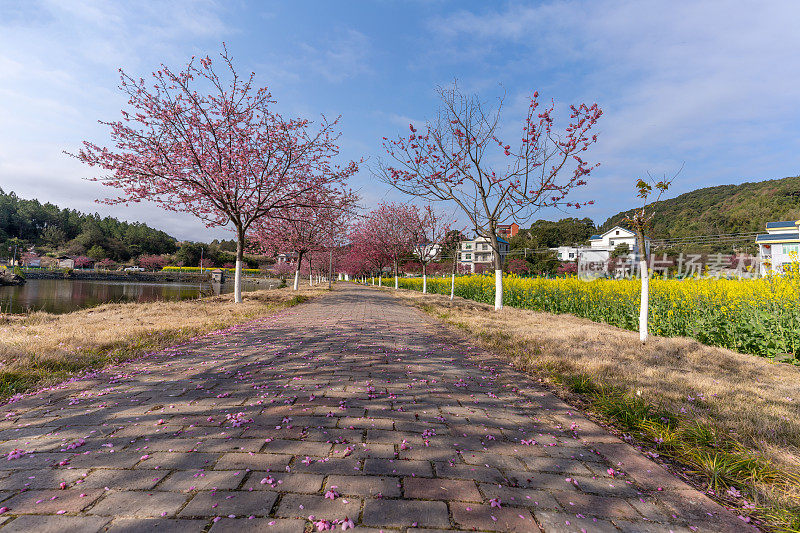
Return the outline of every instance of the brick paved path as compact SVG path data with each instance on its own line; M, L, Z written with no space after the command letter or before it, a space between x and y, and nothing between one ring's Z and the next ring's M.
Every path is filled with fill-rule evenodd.
M30 453L15 459L0 458L0 506L6 508L0 533L54 531L126 531L311 532L312 522L353 520L357 531L412 531L465 530L490 531L742 531L746 525L499 361L446 338L443 328L385 293L348 284L331 294L262 321L198 339L160 354L5 406L0 424L0 453L21 449ZM609 467L625 472L624 477L609 477Z

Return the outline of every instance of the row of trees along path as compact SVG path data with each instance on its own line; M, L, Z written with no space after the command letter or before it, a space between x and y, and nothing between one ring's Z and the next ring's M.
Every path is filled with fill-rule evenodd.
M453 234L461 232L453 230L454 220L446 215L438 213L429 205L421 207L410 205L391 203L381 203L378 208L368 213L355 223L350 232L350 246L343 261L343 269L353 276L379 273L379 285L382 284L381 276L385 267L391 266L395 280L395 288L398 288L399 262L406 257L412 256L422 265L423 283L423 292L427 293L427 268L429 263L439 256L443 246L454 240Z
M219 70L209 57L191 60L183 70L175 71L163 65L147 80L133 77L121 70L121 89L128 98L129 110L123 110L121 120L99 122L109 127L113 148L86 141L74 157L87 164L107 171L106 175L90 179L121 190L119 197L105 199L109 205L150 200L169 210L192 213L210 227L227 226L234 230L237 242L234 299L241 303L241 271L247 236L259 226L265 228L302 217L325 219L340 211L343 203L353 197L346 189L347 179L359 169L356 161L339 167L332 160L339 154L337 120L328 121L325 117L316 125L304 118L286 118L272 109L276 102L267 88L255 88L253 72L245 78L237 74L224 44ZM326 214L316 214L319 208Z

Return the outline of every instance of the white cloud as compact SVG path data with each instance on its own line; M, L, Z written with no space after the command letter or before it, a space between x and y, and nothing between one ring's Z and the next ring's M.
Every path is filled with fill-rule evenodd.
M369 53L369 39L362 33L352 29L349 29L339 33L317 46L313 46L306 44L302 45L308 66L331 82L338 82L369 71L367 60Z
M48 201L60 206L147 222L180 238L202 239L210 232L192 216L166 212L154 205L140 204L129 207L114 207L94 203L114 192L82 178L94 175L94 171L83 166L63 154L63 150L77 151L82 138L107 143L107 130L96 123L96 119L114 119L125 102L117 90L119 66L136 75L145 75L161 62L181 64L199 48L217 51L224 36L231 31L222 20L222 6L210 0L181 0L155 3L47 0L27 3L12 10L6 2L0 8L0 124L0 187L24 197ZM218 229L211 233L215 236L227 236L227 232Z
M800 34L795 28L800 12L800 4L793 2L727 2L715 0L692 2L559 1L533 7L516 3L475 12L462 11L429 23L440 45L436 54L429 57L432 64L464 63L465 59L490 66L492 76L513 81L515 89L522 90L526 82L563 101L598 101L605 112L598 126L601 138L592 155L604 164L586 194L603 197L616 208L632 200L632 178L647 171L670 172L687 163L677 182L677 189L688 190L706 185L740 181L743 172L763 179L798 174L800 153L785 150L786 141L797 137L800 114ZM762 156L777 149L782 157L769 159ZM483 80L487 72L475 68Z
M267 60L259 63L259 72L266 73L267 79L273 83L277 81L282 84L301 82L306 83L315 82L314 76L322 77L325 81L337 84L360 75L372 72L369 63L371 44L369 38L364 34L353 29L339 29L324 37L310 41L297 41L293 43L293 51L267 54Z

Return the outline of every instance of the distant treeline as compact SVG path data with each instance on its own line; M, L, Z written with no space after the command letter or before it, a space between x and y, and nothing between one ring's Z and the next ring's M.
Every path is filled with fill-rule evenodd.
M178 248L176 239L162 231L151 228L145 224L124 222L111 217L102 218L96 214L92 215L69 209L61 209L53 204L19 198L12 192L6 193L0 188L0 257L8 257L11 253L9 249L15 242L25 247L35 246L37 250L68 255L87 255L97 260L109 258L115 261L127 261L141 255L173 254Z

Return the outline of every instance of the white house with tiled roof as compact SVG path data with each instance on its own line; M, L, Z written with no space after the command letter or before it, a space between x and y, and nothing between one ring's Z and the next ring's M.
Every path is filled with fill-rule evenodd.
M790 263L800 261L800 220L789 221L770 222L766 224L767 233L758 235L755 242L759 245L760 269L761 275L767 275L770 271L778 273L782 272Z
M604 265L599 270L605 272L611 255L617 246L624 244L628 245L629 252L627 257L633 262L638 254L638 246L636 240L636 236L634 232L620 226L615 226L604 233L590 236L589 240L590 246L577 248L577 255L579 270L589 264L596 265ZM649 248L650 239L645 237L646 246Z

